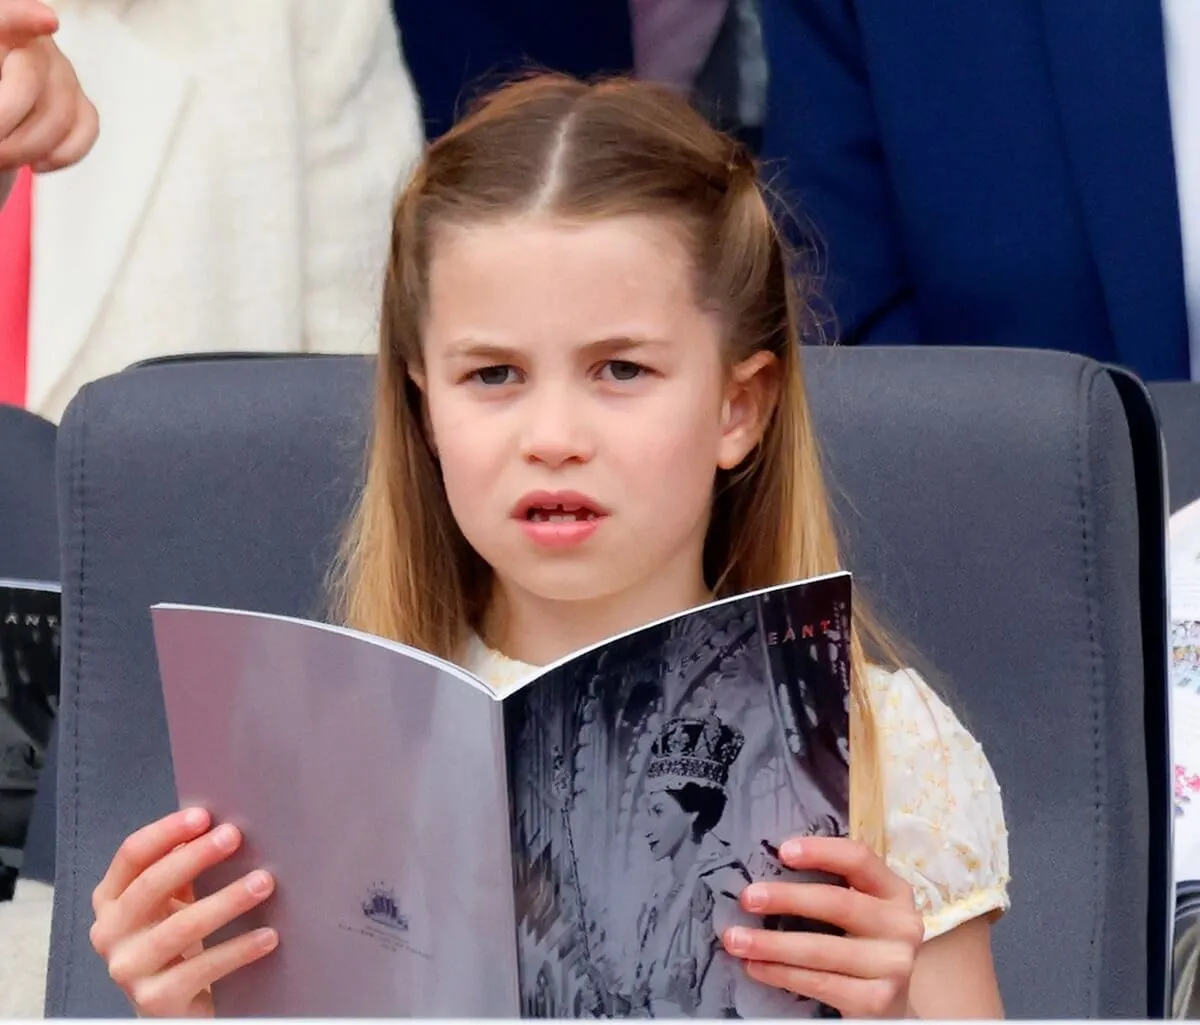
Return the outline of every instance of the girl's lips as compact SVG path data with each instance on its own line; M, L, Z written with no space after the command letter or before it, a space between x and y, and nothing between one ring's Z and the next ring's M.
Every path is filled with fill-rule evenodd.
M606 517L595 515L583 518L550 520L538 519L525 519L520 521L520 526L530 540L539 547L563 549L579 545L591 537L597 530Z

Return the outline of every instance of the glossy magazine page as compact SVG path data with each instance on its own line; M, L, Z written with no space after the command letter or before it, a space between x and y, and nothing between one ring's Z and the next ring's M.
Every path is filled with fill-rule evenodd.
M276 875L277 891L236 930L268 924L279 930L280 945L271 955L217 985L213 995L221 1017L287 1016L312 1017L512 1016L517 1012L511 876L499 706L484 685L446 664L406 648L338 628L258 614L158 605L153 617L180 804L207 806L217 821L230 821L243 829L247 843L228 865L204 876L204 892L211 892L257 866Z
M818 923L783 918L765 921L742 912L736 898L752 880L814 878L781 867L777 846L792 836L847 833L849 779L850 577L840 574L721 602L650 626L563 661L505 699L522 1015L529 1017L815 1017L829 1013L817 1004L753 982L720 945L720 932L734 923L780 929L825 929Z

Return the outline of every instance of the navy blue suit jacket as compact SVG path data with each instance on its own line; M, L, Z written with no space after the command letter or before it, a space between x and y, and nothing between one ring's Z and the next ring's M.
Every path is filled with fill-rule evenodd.
M454 122L465 101L521 69L533 66L586 78L603 73L630 73L633 62L631 24L627 0L392 0L407 63L423 107L428 137L433 138L445 132Z
M827 293L847 342L970 344L1067 349L1125 365L1147 379L1187 378L1189 364L1180 234L1159 0L761 0L771 76L764 156L783 160L782 181L825 243L828 274Z

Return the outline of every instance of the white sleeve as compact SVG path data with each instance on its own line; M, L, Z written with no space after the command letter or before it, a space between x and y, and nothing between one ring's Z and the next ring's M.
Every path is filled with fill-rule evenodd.
M924 916L927 941L983 914L997 915L1008 909L1009 864L1007 834L999 784L982 748L953 712L914 671L871 672L871 697L883 758L888 856L889 866L913 886L919 910Z

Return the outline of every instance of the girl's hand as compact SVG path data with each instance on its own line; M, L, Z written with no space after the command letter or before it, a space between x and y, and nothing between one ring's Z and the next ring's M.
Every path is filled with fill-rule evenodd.
M786 842L780 850L781 859L790 869L823 871L845 879L850 888L835 885L779 882L753 883L740 896L741 907L756 915L801 916L835 925L846 931L844 936L798 931L775 931L735 927L726 931L722 938L726 951L745 962L748 975L755 980L831 1006L848 1018L903 1018L908 1016L909 983L924 934L923 921L915 906L912 890L868 846L849 839L816 837Z
M0 171L10 171L28 164L37 172L53 171L77 162L90 151L98 135L98 113L83 92L72 66L50 37L59 24L53 10L36 0L0 0Z
M127 995L140 1017L213 1017L212 983L271 952L278 943L275 930L261 929L204 950L203 940L267 898L275 885L268 873L257 870L203 900L194 901L192 885L201 872L227 859L241 845L241 834L230 824L211 829L210 815L199 808L174 813L130 835L121 846L92 898L96 918L90 933L91 943L107 964L111 976Z

